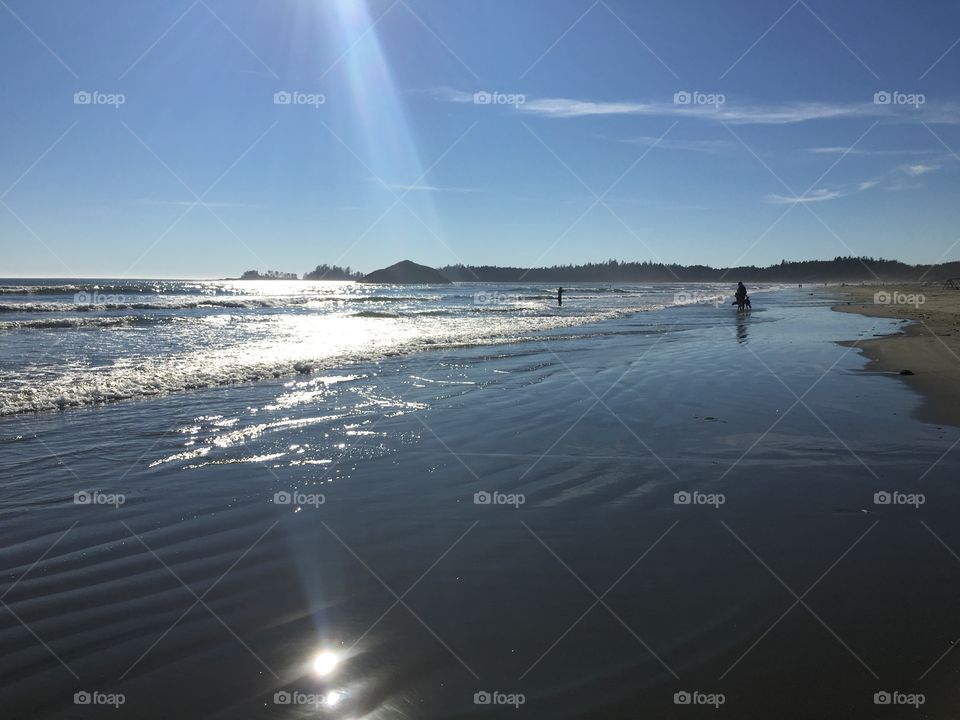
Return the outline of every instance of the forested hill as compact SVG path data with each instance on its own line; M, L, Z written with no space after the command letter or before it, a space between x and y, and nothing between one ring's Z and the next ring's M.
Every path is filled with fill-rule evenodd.
M927 265L908 265L898 261L861 257L838 257L832 260L814 261L783 261L779 264L766 267L744 266L729 268L717 268L701 265L688 266L645 262L622 262L615 260L599 263L532 268L454 265L440 268L441 272L453 282L613 282L622 283L645 282L708 282L712 281L777 282L852 282L901 281L941 281L960 277L960 262L951 262L933 266Z

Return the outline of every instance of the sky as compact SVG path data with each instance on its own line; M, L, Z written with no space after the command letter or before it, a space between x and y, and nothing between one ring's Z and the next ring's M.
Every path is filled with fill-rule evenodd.
M0 277L228 277L252 268L302 273L323 262L369 271L406 258L436 267L455 263L539 266L617 259L722 266L862 255L925 263L960 259L960 5L950 2L775 0L173 0L0 0Z

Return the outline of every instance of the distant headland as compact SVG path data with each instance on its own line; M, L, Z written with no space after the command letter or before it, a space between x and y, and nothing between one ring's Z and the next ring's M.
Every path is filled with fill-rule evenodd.
M612 283L663 282L722 282L727 281L764 282L845 282L944 281L960 278L960 262L910 265L899 261L864 257L837 257L831 260L787 261L765 267L743 266L716 268L705 265L686 265L645 262L623 262L611 259L605 262L532 268L490 266L450 265L436 269L407 260L367 274L334 265L321 264L301 277L305 280L323 280L394 284L447 284L453 282L497 282L558 283L589 282ZM243 273L242 280L296 280L298 275L270 270L263 272L252 270Z
M303 274L302 280L317 281L321 280L340 281L350 281L386 284L450 284L451 280L435 269L406 259L391 266L366 274L355 272L348 266L344 268L336 265L320 264L312 271ZM299 280L298 276L294 273L269 270L262 272L255 270L248 270L241 275L240 280Z

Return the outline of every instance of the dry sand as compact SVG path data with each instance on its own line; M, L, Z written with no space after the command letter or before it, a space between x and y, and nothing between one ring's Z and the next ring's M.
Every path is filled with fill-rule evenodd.
M903 380L923 395L924 401L918 412L919 418L930 423L960 425L960 290L947 288L942 283L920 284L888 284L881 285L848 286L840 289L846 301L835 306L835 310L877 317L901 318L910 321L900 334L874 340L860 341L855 343L871 361L866 370L902 374Z

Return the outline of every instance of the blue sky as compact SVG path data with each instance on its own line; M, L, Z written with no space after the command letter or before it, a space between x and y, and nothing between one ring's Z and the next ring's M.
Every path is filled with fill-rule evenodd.
M862 254L922 262L960 259L960 87L960 5L944 2L785 0L692 1L566 0L116 0L4 0L0 5L0 276L224 277L252 268L302 272L323 261L369 270L406 258L437 266L450 263L540 265L619 259L724 265Z

